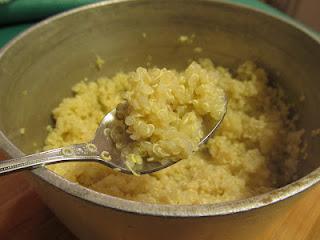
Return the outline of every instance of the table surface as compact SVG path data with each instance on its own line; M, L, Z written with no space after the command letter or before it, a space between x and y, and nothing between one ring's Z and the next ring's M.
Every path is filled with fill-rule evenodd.
M17 173L0 177L0 239L5 240L76 240L77 238L73 236L70 232L53 214L41 200L31 187L26 179L25 173L21 172L22 173ZM0 159L4 157L0 154Z
M25 172L0 177L0 239L13 240L55 240L76 240L77 238L71 234L69 230L59 221L40 199L26 180ZM314 188L308 191L283 217L272 224L265 237L260 236L260 239L271 240L320 240L320 204L318 203L320 198L320 184ZM0 155L0 159L4 157Z

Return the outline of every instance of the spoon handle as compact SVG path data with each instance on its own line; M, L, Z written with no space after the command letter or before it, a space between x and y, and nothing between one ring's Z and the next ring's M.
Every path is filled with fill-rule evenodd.
M32 169L45 166L46 165L66 161L70 161L97 160L98 162L98 157L96 152L92 151L92 152L88 151L87 144L78 144L63 148L59 148L46 151L8 160L0 161L0 175L11 173L16 171L28 169Z

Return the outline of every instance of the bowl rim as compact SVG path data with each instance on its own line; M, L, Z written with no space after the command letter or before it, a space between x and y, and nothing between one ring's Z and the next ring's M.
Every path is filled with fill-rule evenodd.
M196 205L181 205L155 204L139 202L124 199L97 192L70 181L43 167L32 170L32 173L39 178L62 191L75 197L86 201L91 204L97 205L103 207L134 214L171 217L199 217L218 216L239 213L267 206L292 197L299 193L304 191L320 181L320 167L300 179L285 186L260 195L240 200L219 203ZM140 0L110 0L87 5L70 10L51 17L36 24L14 38L0 50L0 59L8 52L13 45L35 30L53 22L66 16L72 15L86 10L114 4L120 4L130 2L137 2ZM235 7L249 10L289 25L299 31L303 33L320 45L320 37L303 25L288 17L281 14L277 14L277 9L272 14L240 3L218 0L199 0L202 2L224 5L228 7ZM15 157L24 156L23 152L16 147L4 134L0 128L0 147L10 156Z

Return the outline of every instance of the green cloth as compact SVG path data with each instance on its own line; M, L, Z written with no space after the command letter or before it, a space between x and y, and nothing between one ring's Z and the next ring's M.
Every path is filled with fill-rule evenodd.
M0 0L0 4L8 3L8 2L12 0Z
M47 17L61 12L67 10L80 6L85 5L91 3L99 2L99 0L12 0L7 3L0 4L0 25L20 23L23 22L28 22L42 19Z
M102 0L12 0L7 3L0 4L0 26L25 22L36 21L61 12L67 10L80 6L91 3L99 2ZM271 12L278 14L279 12L271 7L257 0L228 0L231 2L241 3L249 5L253 7L259 8L266 11Z
M0 31L0 48L3 46L13 38L21 32L30 27L33 24L20 24L18 25L9 27L1 28Z

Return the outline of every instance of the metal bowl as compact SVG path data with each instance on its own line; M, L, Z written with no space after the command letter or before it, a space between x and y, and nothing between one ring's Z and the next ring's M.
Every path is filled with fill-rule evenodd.
M0 53L0 147L12 158L34 150L33 142L43 142L46 134L45 127L50 121L50 112L63 98L71 94L70 89L72 85L86 77L93 80L102 75L111 75L121 70L131 70L140 65L146 65L149 55L153 56L152 64L179 68L184 67L187 59L197 57L211 57L215 62L232 68L244 60L252 59L269 71L272 79L282 85L293 102L303 94L305 98L304 102L297 101L297 108L301 115L298 125L306 129L306 140L308 144L308 158L301 163L298 174L299 180L269 193L243 200L216 204L180 206L149 204L125 200L95 192L60 177L44 168L35 170L30 173L30 179L43 199L62 221L81 239L187 239L257 239L279 215L292 205L295 199L302 196L301 192L308 189L320 180L320 155L319 140L310 136L310 131L319 127L320 115L317 108L320 104L320 71L319 67L320 51L319 38L305 28L286 18L273 16L241 5L205 0L194 1L170 0L153 1L141 0L127 0L123 1L110 1L87 6L62 14L44 21L25 32L9 43ZM182 45L177 42L179 35L196 35L193 45ZM106 67L98 72L95 65L96 54L106 59ZM27 129L25 136L19 136L19 130L22 126ZM195 54L193 47L202 47L204 52Z

